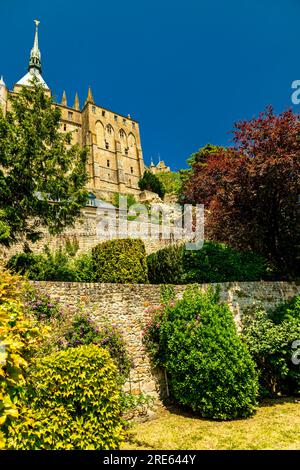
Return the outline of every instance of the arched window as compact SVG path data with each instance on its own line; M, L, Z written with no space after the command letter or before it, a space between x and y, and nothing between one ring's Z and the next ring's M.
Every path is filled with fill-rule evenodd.
M119 132L119 135L121 139L125 139L126 135L123 129L122 128Z
M113 130L112 126L109 124L108 124L106 129L107 129L108 134L112 134Z

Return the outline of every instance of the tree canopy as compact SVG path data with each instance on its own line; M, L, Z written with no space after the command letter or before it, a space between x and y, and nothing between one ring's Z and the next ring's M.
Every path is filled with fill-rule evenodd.
M72 134L60 132L60 122L61 114L59 108L55 106L52 99L46 95L41 85L34 80L31 87L22 87L19 93L11 97L11 110L5 115L0 111L0 243L9 245L19 240L35 241L41 237L41 227L46 227L52 234L61 232L65 227L73 223L87 199L85 187L88 178L86 172L87 150L71 144Z
M189 179L185 183L183 191L185 202L204 203L206 208L206 233L209 238L226 243L238 249L250 249L263 255L272 261L282 275L299 275L299 256L300 236L298 199L300 192L300 118L290 110L276 116L270 106L255 119L236 123L234 131L234 145L230 148L218 150L207 156L205 165L195 159Z

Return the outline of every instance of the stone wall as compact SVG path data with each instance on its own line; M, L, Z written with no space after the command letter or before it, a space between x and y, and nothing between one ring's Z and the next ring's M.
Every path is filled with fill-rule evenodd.
M126 386L132 393L137 394L141 392L151 395L156 399L165 395L165 385L162 371L153 370L142 343L142 331L144 326L150 318L149 307L160 304L160 286L154 285L85 284L77 283L46 282L34 282L33 284L43 291L48 293L54 298L59 299L61 303L72 307L83 306L99 326L106 320L115 325L122 331L130 354L134 362L134 366L130 374L130 379ZM240 283L221 283L221 299L227 302L234 316L235 321L239 324L244 311L254 305L260 305L267 309L272 308L277 304L291 298L300 292L300 284L284 282L262 282ZM175 290L178 297L182 296L185 286L176 286ZM204 284L200 288L207 289L208 285Z

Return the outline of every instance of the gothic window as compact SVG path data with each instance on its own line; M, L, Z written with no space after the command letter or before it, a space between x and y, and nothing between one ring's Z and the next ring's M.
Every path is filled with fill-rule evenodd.
M126 135L125 134L125 133L123 129L121 129L119 133L121 139L124 139Z
M113 130L111 125L109 123L107 126L107 130L108 134L112 134L112 130Z

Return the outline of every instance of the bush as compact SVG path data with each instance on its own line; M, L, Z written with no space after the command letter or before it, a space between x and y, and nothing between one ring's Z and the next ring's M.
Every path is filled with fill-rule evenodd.
M13 419L16 419L19 411L18 402L19 397L25 384L24 373L28 364L28 359L34 350L38 348L42 338L46 334L46 330L38 327L37 323L25 316L25 308L22 301L22 293L25 287L24 283L18 276L14 276L4 271L0 270L0 449L4 447L8 428Z
M102 325L99 329L92 321L87 314L79 313L74 318L71 324L66 330L60 343L60 347L77 347L83 345L94 344L108 350L117 367L122 380L126 379L132 366L132 363L128 355L123 338L115 325L108 324Z
M149 274L149 281L154 284L161 283L187 284L192 283L212 283L238 281L257 281L263 279L267 279L271 274L271 269L266 262L261 256L251 252L240 252L220 243L212 242L205 242L203 248L199 250L185 250L184 248L172 246L160 250L153 255L149 255L147 259Z
M141 191L147 190L156 193L162 200L163 198L165 193L165 189L163 184L156 175L148 171L145 171L143 177L139 180L138 184Z
M259 372L260 392L261 396L296 395L300 395L300 370L299 365L294 364L291 357L297 352L293 347L293 343L300 340L300 319L296 314L293 318L294 311L290 308L293 304L297 306L297 300L294 299L273 312L258 311L250 312L244 319L242 338L249 350L251 355L256 363ZM285 316L284 312L289 312ZM275 317L276 323L273 320Z
M166 369L169 379L170 393L177 403L187 406L204 417L223 420L248 417L254 412L255 408L258 389L258 378L254 363L246 347L242 342L237 333L232 314L227 306L219 302L218 294L211 289L204 293L196 288L192 288L185 291L182 299L175 303L169 302L154 314L153 322L146 328L145 337L145 343L152 354L155 361ZM157 344L153 349L152 343Z
M109 283L147 283L148 281L146 254L144 243L140 240L136 239L119 239L100 243L92 249L93 264L96 282Z
M29 450L42 449L83 449L110 450L117 449L123 437L123 426L120 414L120 391L115 379L116 373L116 368L108 352L94 345L89 345L65 350L37 360L31 368L27 380L27 390L24 396L24 409L20 419L11 426L8 444L8 448Z
M51 300L50 294L45 294L41 292L37 289L29 285L26 289L24 296L25 304L26 309L39 321L48 321L55 318L60 319L61 315L61 310L58 302Z
M74 282L93 282L94 278L94 274L92 264L92 256L90 252L77 256L75 256L78 248L67 241L65 247L62 246L52 252L47 245L42 252L38 254L31 252L18 253L10 258L7 264L7 268L12 271L26 276L31 280L55 281Z
M149 282L153 284L180 284L182 280L183 272L183 260L184 246L170 246L170 247L162 249L156 252L152 253L147 257L148 273Z
M293 298L289 301L281 304L269 314L271 319L275 322L273 323L279 324L286 320L296 319L300 321L300 294Z

